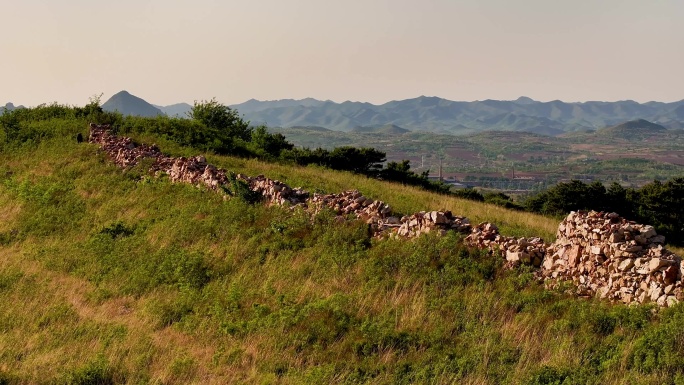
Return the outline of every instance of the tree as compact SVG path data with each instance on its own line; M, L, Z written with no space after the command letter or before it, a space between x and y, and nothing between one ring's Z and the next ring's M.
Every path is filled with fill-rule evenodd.
M8 111L6 107L5 107L2 114L0 116L0 128L4 129L5 135L5 141L10 142L18 138L20 128L19 127L19 120L15 111Z
M561 216L566 214L571 211L580 210L587 210L591 209L600 211L605 209L605 204L606 188L598 181L588 185L578 180L573 180L567 183L561 183L531 198L526 203L527 210L549 215Z
M198 120L211 130L215 131L220 135L232 139L240 139L244 141L249 141L251 137L252 131L248 121L244 121L238 114L238 112L218 102L213 98L209 101L194 102L194 105L188 115L191 119Z
M277 158L283 150L292 150L295 146L286 140L285 136L279 133L275 134L272 134L268 132L265 126L260 126L253 130L251 137L251 143L258 151L262 151L266 157L270 157Z
M386 153L370 148L358 148L347 146L334 148L329 154L328 165L331 169L350 171L370 176L375 176L382 167L382 162L386 161Z

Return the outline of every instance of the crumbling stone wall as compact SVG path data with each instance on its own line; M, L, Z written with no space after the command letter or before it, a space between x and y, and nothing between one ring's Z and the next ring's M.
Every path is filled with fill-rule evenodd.
M517 238L504 236L500 234L497 226L489 222L485 222L473 227L471 234L466 237L465 241L469 246L488 250L493 253L499 252L505 258L506 262L509 267L515 267L521 264L530 264L536 267L540 266L549 246L543 239L537 237L529 238Z
M251 190L259 193L268 204L298 206L315 213L325 208L332 209L341 219L349 216L365 221L375 237L413 238L434 231L444 234L449 231L456 231L467 235L464 240L467 245L502 255L508 268L527 263L539 268L538 275L551 288L565 283L572 285L577 295L600 297L629 304L653 302L660 306L669 306L683 300L682 277L684 269L680 258L664 248L665 237L657 235L653 227L628 221L614 213L573 212L559 225L556 241L550 245L539 238L515 238L501 235L496 225L486 222L472 227L467 218L454 215L449 211L425 211L401 217L395 216L389 204L363 196L357 189L337 194L312 194L300 188L292 188L279 181L260 176L254 177L238 174L235 178L246 182ZM220 192L230 180L225 171L209 164L203 156L174 158L163 155L157 146L137 145L129 138L121 138L111 134L108 126L91 125L89 141L98 144L119 167L133 167L145 158L154 159L150 171L168 174L171 182L181 182L201 186Z

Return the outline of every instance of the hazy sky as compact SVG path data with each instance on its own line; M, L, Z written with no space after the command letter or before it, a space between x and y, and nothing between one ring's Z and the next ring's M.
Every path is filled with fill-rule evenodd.
M124 89L155 104L165 105L215 97L227 105L253 98L263 100L312 97L319 99L367 101L375 104L425 95L457 100L515 99L522 94L540 100L588 101L601 100L674 101L684 99L684 0L243 0L124 0L112 1L90 0L3 0L0 9L0 103L32 105L55 101L83 106L92 95L103 94L103 100Z

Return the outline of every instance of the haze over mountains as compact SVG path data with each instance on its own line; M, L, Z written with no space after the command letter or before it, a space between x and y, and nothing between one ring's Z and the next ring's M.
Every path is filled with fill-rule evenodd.
M671 128L680 128L684 119L684 100L671 103L651 102L641 104L633 101L568 103L560 101L542 102L523 97L513 101L490 100L469 102L457 102L439 98L422 96L417 98L390 102L380 105L358 102L338 103L306 99L306 103L297 105L295 101L258 102L253 100L230 107L235 108L254 124L264 124L277 127L318 126L334 130L350 131L358 127L375 127L391 124L413 131L427 131L457 134L487 130L520 131L551 135L556 135L566 132L596 129L638 119L644 119Z
M339 131L401 133L405 130L457 134L467 134L489 130L527 132L553 136L569 132L593 130L620 125L625 122L642 119L650 123L655 123L667 129L684 129L684 100L668 103L658 102L638 103L634 101L601 102L597 101L570 103L560 101L540 102L527 97L521 97L512 101L490 100L463 102L452 101L436 97L421 96L417 98L389 102L381 105L350 101L339 103L308 98L299 100L289 99L270 101L249 100L243 103L230 105L254 125L264 124L270 127L316 127ZM101 106L108 111L118 111L125 115L153 116L162 115L186 117L192 106L186 103L179 103L167 106L156 106L126 91L121 91L110 98ZM15 107L9 102L6 107L10 110Z

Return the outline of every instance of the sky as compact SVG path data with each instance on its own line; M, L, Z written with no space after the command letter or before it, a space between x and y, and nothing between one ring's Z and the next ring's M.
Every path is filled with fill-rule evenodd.
M684 99L684 0L238 0L23 0L3 2L0 12L0 106L7 102L29 106L54 102L81 106L100 94L103 102L121 89L161 106L214 98L228 105L253 99L265 100L313 98L340 102L348 100L378 104L425 95L461 101L492 99L511 100L523 95L542 101L559 99L567 102L597 100L675 101Z

